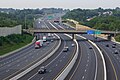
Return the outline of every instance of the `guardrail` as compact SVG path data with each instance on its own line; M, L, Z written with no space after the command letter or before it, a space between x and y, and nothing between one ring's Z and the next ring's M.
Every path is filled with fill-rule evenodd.
M60 40L59 39L59 43L57 47L48 55L38 62L24 71L15 76L10 79L11 80L16 80L22 77L37 67L48 59L57 51L61 44L61 40L59 36L55 34Z
M64 70L55 80L64 80L65 78L68 74L74 65L78 57L79 50L78 46L78 42L74 39L75 42L77 46L77 49L75 54L73 58L69 64Z

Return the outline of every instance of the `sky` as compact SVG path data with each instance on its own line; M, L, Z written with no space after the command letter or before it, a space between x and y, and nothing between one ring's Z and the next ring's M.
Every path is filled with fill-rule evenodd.
M106 9L107 8L113 8L111 9L118 7L120 7L120 0L1 0L0 3L0 8L11 8L20 9L27 8L25 9L29 8L33 9L32 8L36 9L34 8L41 8L39 9L44 8L57 8L72 9L80 8L85 9L95 9L101 7Z

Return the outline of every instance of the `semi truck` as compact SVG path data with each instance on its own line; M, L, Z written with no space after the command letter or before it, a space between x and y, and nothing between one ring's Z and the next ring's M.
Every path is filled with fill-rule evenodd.
M37 49L43 46L43 40L39 40L35 42L35 49Z
M47 40L46 36L43 36L43 41L46 42Z

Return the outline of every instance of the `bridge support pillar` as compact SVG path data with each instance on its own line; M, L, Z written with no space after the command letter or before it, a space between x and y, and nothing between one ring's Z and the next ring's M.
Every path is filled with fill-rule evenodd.
M112 35L108 35L107 38L107 39L111 41L112 37Z
M73 41L75 39L75 35L77 34L72 34L72 39Z

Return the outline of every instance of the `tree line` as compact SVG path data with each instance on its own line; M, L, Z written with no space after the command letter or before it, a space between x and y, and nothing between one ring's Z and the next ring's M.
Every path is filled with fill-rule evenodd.
M69 19L67 18L72 19L73 19L77 21L81 24L89 26L89 27L101 30L111 30L115 31L115 30L119 31L120 29L120 8L118 7L115 9L104 9L100 8L91 10L92 9L80 9L80 8L72 10L67 13L65 13L67 14L62 17L65 19Z

